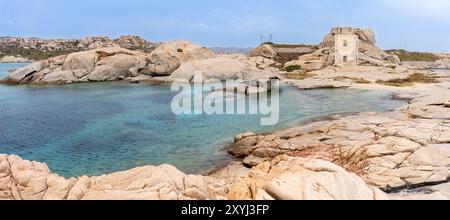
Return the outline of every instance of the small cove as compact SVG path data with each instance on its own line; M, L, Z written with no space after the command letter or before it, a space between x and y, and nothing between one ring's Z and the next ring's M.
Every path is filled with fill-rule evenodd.
M233 137L240 133L250 131L258 133L275 131L297 125L306 120L327 115L354 112L377 111L387 111L403 105L403 101L391 99L391 94L379 91L343 90L345 89L301 91L290 87L283 87L280 96L280 123L274 126L260 126L260 115L187 115L177 116L172 113L170 106L171 100L178 93L170 91L170 85L131 84L125 83L90 83L58 86L10 86L0 85L0 153L17 154L28 160L34 160L47 163L52 171L66 177L85 175L99 175L146 165L172 164L186 173L195 173L210 169L230 159L223 146L231 142ZM6 76L8 69L22 66L24 64L0 64L0 78Z

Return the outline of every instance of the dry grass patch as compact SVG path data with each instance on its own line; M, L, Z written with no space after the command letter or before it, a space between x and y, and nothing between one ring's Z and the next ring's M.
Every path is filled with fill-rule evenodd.
M415 73L405 78L401 79L397 79L387 80L386 81L380 80L376 81L376 83L389 86L401 87L410 86L414 86L416 82L417 83L436 83L437 81L434 77L430 76L420 73Z
M355 83L364 84L369 84L373 82L370 81L362 78L358 78L348 77L342 76L340 77L335 77L334 80L341 81L350 80Z
M296 72L285 74L285 77L288 79L302 80L305 79L317 76L318 75L310 73L302 72L297 72L299 71Z

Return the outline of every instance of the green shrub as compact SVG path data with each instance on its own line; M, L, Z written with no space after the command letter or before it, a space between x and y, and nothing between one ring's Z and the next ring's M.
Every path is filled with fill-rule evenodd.
M288 72L293 72L297 70L300 70L301 68L301 66L297 65L291 65L284 68L284 70Z
M274 43L269 41L267 42L262 43L263 46L265 44L273 46L276 44Z

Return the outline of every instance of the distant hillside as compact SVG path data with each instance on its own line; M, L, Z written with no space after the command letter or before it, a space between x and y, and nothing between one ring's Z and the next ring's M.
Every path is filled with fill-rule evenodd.
M391 50L386 50L385 52L389 54L393 54L398 56L399 57L401 61L415 61L430 62L434 62L441 59L440 58L438 55L432 53L424 52L412 52L404 50L397 50L393 49Z
M99 36L95 37L87 37L83 39L50 39L32 38L10 37L0 37L0 58L7 56L20 57L30 60L43 60L52 57L72 53L74 52L88 50L100 47L105 47L118 46L132 50L139 50L147 52L151 52L155 47L159 45L158 43L149 42L138 36L122 36L117 39L111 39L107 37Z

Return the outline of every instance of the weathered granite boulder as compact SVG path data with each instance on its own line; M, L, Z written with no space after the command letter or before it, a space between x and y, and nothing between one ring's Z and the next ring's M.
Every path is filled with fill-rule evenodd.
M226 57L216 57L214 58L195 60L188 62L182 64L178 69L174 71L170 78L174 80L181 79L191 81L194 76L195 72L202 72L204 80L211 79L223 80L224 79L238 79L238 74L248 69L247 65L239 60Z
M139 62L145 60L146 54L115 47L110 47L81 52L74 53L67 55L56 57L43 61L36 62L25 67L17 70L9 75L6 80L10 83L19 84L48 84L71 83L96 81L94 82L121 80L129 76L129 70Z
M151 53L147 59L147 63L136 67L138 69L139 73L154 76L169 76L176 70L180 67L180 65L186 62L195 60L200 59L204 59L216 57L214 53L208 49L191 43L187 41L174 41L165 43L159 46Z
M336 80L327 78L313 77L312 78L308 78L300 81L294 81L290 83L293 86L301 90L326 89L327 89L348 88L352 86L353 82L350 80Z
M179 80L181 79L191 81L193 78L195 73L203 73L203 80L215 79L216 80L237 79L241 79L245 81L260 80L268 80L272 78L276 78L279 76L279 72L277 70L269 68L263 70L259 69L254 65L252 65L247 62L237 59L231 58L227 56L221 56L213 58L195 60L188 62L184 63L176 70L172 74L169 78L171 80Z
M277 55L276 51L275 51L271 45L267 44L262 44L251 51L250 56L251 57L257 57L259 56L271 59L275 59L275 58Z
M119 46L123 48L135 48L144 49L149 46L148 45L149 43L145 40L142 38L138 36L124 35L126 36L120 36L116 41Z
M229 198L233 200L245 199L266 200L272 199L283 200L389 200L386 194L374 187L367 186L362 179L355 174L349 173L340 167L327 161L286 156L280 156L269 162L262 163L252 169L249 174L239 180L231 187L230 191Z
M122 200L185 200L196 199L200 200L213 199L226 199L228 192L228 188L224 181L209 177L190 175L186 175L172 166L164 165L157 167L150 166L137 168L130 170L97 177L84 177L67 179L51 173L46 164L22 160L20 157L12 155L0 155L0 199L19 200Z
M41 71L49 66L49 62L47 61L39 61L26 66L15 71L9 74L7 78L8 82L20 84L29 79L35 74Z

